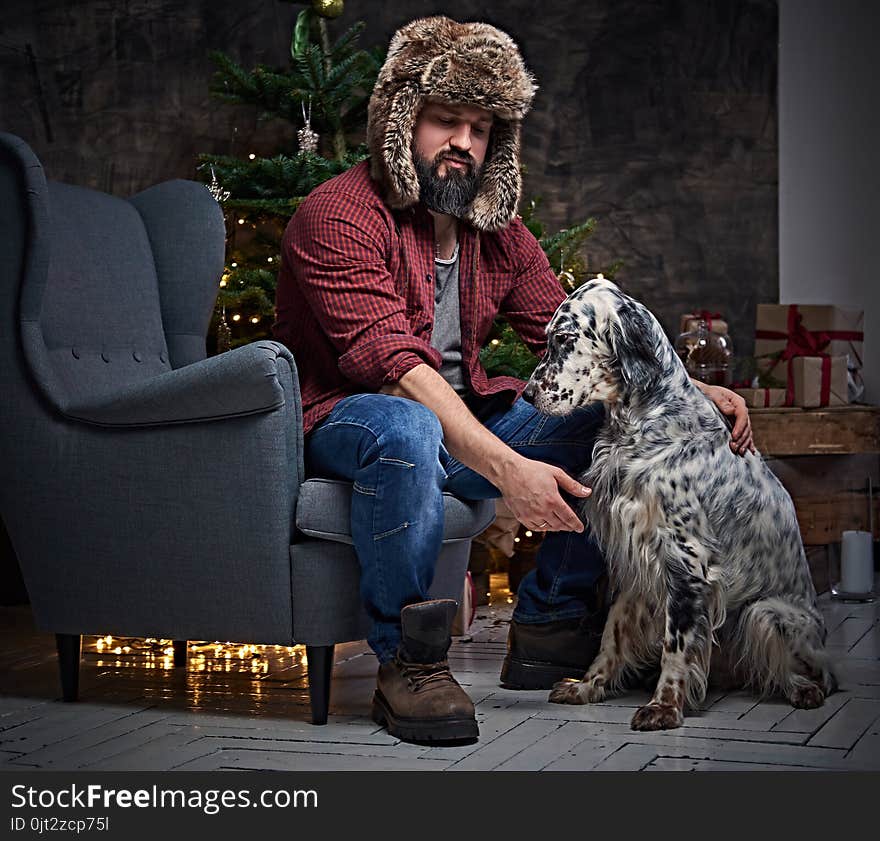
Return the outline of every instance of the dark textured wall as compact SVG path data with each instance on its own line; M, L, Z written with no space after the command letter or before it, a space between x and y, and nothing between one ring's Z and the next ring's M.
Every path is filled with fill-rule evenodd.
M579 2L438 2L347 0L343 21L368 20L365 44L386 43L394 29L414 16L442 12L462 20L484 20L507 30L518 42L541 87L523 133L528 196L543 196L543 219L556 228L593 216L599 223L586 252L595 271L619 258L625 262L617 280L654 310L671 334L677 331L678 313L693 305L728 313L738 351L749 351L755 302L777 300L777 10L775 0L586 0ZM272 152L283 142L296 149L292 133L282 125L258 124L252 111L219 103L208 97L209 49L223 49L246 65L284 63L297 6L275 0L113 0L5 0L0 25L0 127L25 137L43 161L50 176L124 195L169 177L192 177L197 152Z

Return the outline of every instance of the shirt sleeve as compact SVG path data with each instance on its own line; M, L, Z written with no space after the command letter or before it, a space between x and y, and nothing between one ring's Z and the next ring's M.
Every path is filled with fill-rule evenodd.
M516 242L516 274L511 287L501 304L500 311L531 351L540 357L545 352L547 343L545 329L556 310L566 297L558 279L550 266L546 255L538 242L520 219L515 219L508 230Z
M346 378L373 389L397 380L418 364L427 364L439 371L442 357L427 342L413 335L404 298L397 291L386 261L390 232L381 214L353 197L340 193L327 192L312 195L297 210L285 234L283 248L295 279L322 329L339 353L338 368Z

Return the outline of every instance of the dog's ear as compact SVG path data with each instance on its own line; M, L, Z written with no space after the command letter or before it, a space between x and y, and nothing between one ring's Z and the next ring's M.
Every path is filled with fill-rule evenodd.
M654 324L642 308L625 302L618 310L618 319L612 324L612 339L614 353L618 363L620 380L625 389L646 392L654 386L662 374L662 364L658 354L659 349L656 341Z

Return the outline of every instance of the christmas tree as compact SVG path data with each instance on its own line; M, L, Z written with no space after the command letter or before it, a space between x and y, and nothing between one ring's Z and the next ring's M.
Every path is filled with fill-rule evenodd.
M223 101L249 104L259 108L260 119L281 119L291 125L291 145L270 158L200 155L200 171L223 209L227 228L226 267L222 277L208 342L218 352L270 336L271 329L280 243L286 223L304 198L321 183L363 160L368 152L362 142L369 97L385 55L381 50L361 50L356 45L365 24L357 22L332 42L327 22L343 12L343 0L315 0L299 13L292 33L289 64L281 69L261 65L248 71L220 51L209 54L217 67L210 93Z

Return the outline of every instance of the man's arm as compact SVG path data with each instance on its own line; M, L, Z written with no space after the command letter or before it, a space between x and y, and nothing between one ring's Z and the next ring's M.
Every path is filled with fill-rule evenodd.
M499 489L507 505L518 520L528 527L548 531L584 531L581 521L560 495L560 489L584 499L591 492L558 467L526 458L518 454L477 421L457 394L437 372L427 365L418 365L407 372L396 382L383 387L382 392L415 400L430 408L437 416L443 428L445 446L454 457L484 477Z

